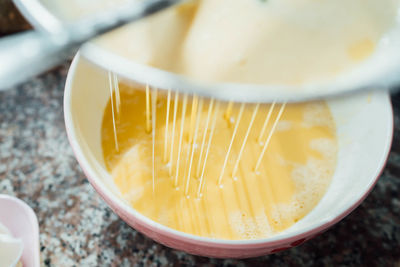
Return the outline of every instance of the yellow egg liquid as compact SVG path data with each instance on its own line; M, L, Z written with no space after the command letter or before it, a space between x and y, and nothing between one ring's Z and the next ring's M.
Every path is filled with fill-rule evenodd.
M253 239L267 237L286 229L301 219L314 208L327 190L336 166L337 146L335 125L328 106L323 102L287 105L278 123L257 171L254 170L266 140L281 107L276 104L263 136L259 136L271 106L266 104L260 105L258 111L254 114L255 104L246 104L237 127L241 103L230 104L214 102L212 111L208 117L210 99L195 99L197 109L193 107L193 97L188 95L182 134L182 142L180 142L184 96L179 94L174 130L175 93L171 93L168 123L168 128L166 132L168 99L165 91L158 91L155 121L154 164L153 166L153 131L146 131L146 91L139 88L134 88L121 83L119 86L121 103L118 111L114 101L115 126L117 135L115 139L111 102L105 108L102 128L102 144L105 163L121 195L135 210L157 222L180 231L205 237L228 239ZM234 167L253 116L255 116L239 162L236 174L233 176ZM214 114L216 119L215 128L206 163L204 164L205 154L212 126ZM235 128L237 128L223 174L221 174ZM200 158L203 139L205 143L201 160ZM202 174L204 185L199 189ZM116 139L118 143L118 151L115 145Z

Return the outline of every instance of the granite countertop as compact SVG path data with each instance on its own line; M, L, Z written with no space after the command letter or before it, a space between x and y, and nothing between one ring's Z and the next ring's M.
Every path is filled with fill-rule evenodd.
M392 150L386 167L379 181L370 195L355 211L328 231L298 247L272 255L244 260L220 260L194 256L162 246L132 229L112 212L88 182L74 157L66 136L63 115L63 90L69 63L65 62L62 66L11 90L0 93L0 193L12 195L22 199L35 210L39 222L40 232L41 262L43 266L163 266L167 265L178 266L184 265L229 266L294 266L298 265L311 266L331 265L360 266L400 266L400 96L393 96L395 120L395 130ZM4 27L5 23L0 19L0 35L29 27L23 21L19 27ZM10 0L0 0L0 17L6 9L1 7L9 6ZM9 19L20 21L20 16L10 15Z
M30 29L31 27L23 17L16 9L11 0L0 0L0 37L6 35L24 30Z

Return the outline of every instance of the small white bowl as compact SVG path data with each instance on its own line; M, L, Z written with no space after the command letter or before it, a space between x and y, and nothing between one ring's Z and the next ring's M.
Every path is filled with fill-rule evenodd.
M26 203L19 199L11 196L0 194L0 223L7 227L15 238L21 239L23 243L23 250L21 260L24 267L40 267L39 237L39 230L36 216L34 212Z
M393 130L393 115L389 95L384 92L327 101L337 126L337 134L339 146L337 167L329 189L317 206L304 218L288 229L272 237L254 240L226 240L201 237L180 232L160 224L142 215L118 197L109 174L106 170L102 154L101 139L101 126L104 109L109 99L107 72L94 66L81 58L78 54L72 63L67 80L64 99L64 111L66 127L70 143L78 161L92 185L115 212L125 221L134 228L164 245L198 255L223 258L241 258L258 256L272 253L298 245L322 232L342 219L358 206L369 193L378 179L387 159L391 145Z

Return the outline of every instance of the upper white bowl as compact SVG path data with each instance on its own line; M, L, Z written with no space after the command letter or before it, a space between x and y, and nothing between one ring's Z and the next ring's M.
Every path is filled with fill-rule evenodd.
M400 46L400 12L398 12L396 22L380 41L374 54L367 60L352 70L342 73L333 79L322 82L305 84L300 87L281 84L258 85L252 84L213 83L203 83L186 77L134 62L119 55L92 42L88 43L82 47L82 54L93 62L118 74L125 77L136 77L138 81L148 83L154 86L164 88L173 88L208 96L225 99L228 94L230 100L255 102L261 100L265 102L277 100L294 101L306 100L336 95L376 89L388 89L400 84L400 54L397 50ZM13 0L26 19L38 30L52 34L60 32L72 23L79 23L83 16L95 13L100 7L109 6L111 1L104 0L90 1L80 1L80 8L71 9L78 1L69 1L70 10L60 8L56 1L44 0ZM122 4L127 0L114 0L112 4ZM69 13L74 14L71 19L66 19L65 15Z

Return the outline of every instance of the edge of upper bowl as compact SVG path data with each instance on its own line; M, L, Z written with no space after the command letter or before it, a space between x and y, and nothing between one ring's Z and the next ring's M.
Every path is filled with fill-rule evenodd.
M371 182L364 194L358 197L355 203L344 208L339 214L328 219L311 224L299 230L288 233L284 232L271 237L251 240L233 240L217 239L198 236L178 231L163 225L152 220L139 213L113 194L111 190L97 177L94 171L85 157L78 143L70 109L72 84L74 79L77 65L81 56L79 51L75 56L69 69L65 87L64 98L64 116L67 135L76 158L86 175L88 180L103 198L107 198L106 202L110 201L122 210L133 217L139 224L143 224L167 236L172 236L190 243L203 244L211 246L225 248L254 247L265 247L267 244L272 247L292 242L307 237L311 237L322 232L344 218L358 206L369 194L378 180L386 164L389 154L393 138L394 123L393 116L393 110L388 93L385 93L387 103L389 108L391 109L389 123L389 129L383 154L380 160L379 167L372 176L376 177Z

